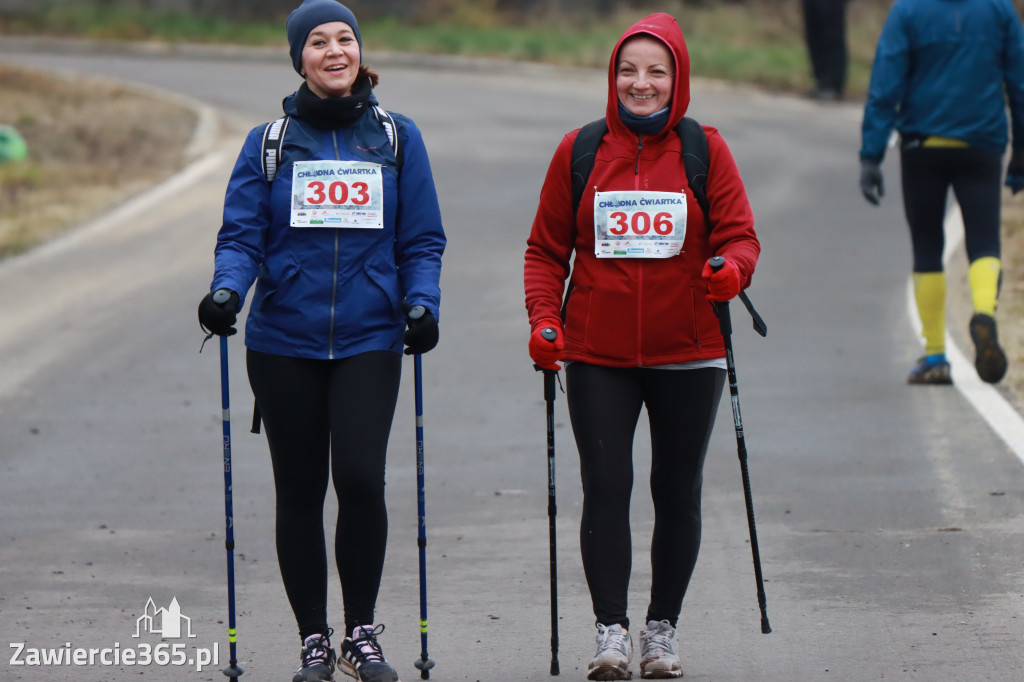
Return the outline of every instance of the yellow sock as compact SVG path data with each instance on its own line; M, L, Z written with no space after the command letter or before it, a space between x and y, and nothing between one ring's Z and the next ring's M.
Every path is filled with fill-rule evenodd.
M998 285L1001 267L1000 259L993 257L983 257L971 262L969 269L969 283L972 295L974 310L994 317L995 313L998 291Z
M943 272L913 273L913 283L916 302L922 325L922 332L925 342L925 351L927 355L941 354L945 352L945 342L944 338L945 322L946 277Z

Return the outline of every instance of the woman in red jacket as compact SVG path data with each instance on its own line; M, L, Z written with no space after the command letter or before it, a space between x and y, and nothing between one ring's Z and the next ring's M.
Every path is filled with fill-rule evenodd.
M760 250L746 193L731 153L716 129L704 125L710 160L706 191L709 222L690 190L682 160L681 137L674 131L689 105L689 58L682 33L674 17L659 12L637 22L621 36L610 57L607 126L577 212L573 210L570 168L573 142L580 131L569 132L557 148L544 182L525 257L525 294L531 327L530 354L539 367L557 370L565 360L570 418L580 454L584 499L580 532L583 563L597 621L597 654L589 666L589 680L629 679L632 648L626 604L631 564L629 505L633 479L632 442L642 406L648 410L652 445L651 490L655 511L651 597L639 637L641 678L681 678L675 628L700 543L702 467L726 375L724 343L711 302L730 300L749 284ZM725 265L713 273L706 261L714 255L725 257ZM570 283L563 311L566 278ZM553 341L541 333L553 329Z

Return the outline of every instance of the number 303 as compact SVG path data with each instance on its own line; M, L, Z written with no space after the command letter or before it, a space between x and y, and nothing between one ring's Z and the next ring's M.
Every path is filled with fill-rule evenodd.
M349 203L356 205L364 205L368 203L370 198L367 183L357 182L351 185L351 198L349 184L342 182L333 182L327 185L320 181L310 182L307 188L310 195L306 198L308 203L316 205L322 204L329 199L331 204L338 205Z
M671 214L666 212L656 213L653 218L649 213L641 211L630 214L623 212L613 212L608 217L616 223L608 228L608 233L615 235L623 235L630 231L638 235L646 235L652 228L657 235L667 235L672 233L674 227Z

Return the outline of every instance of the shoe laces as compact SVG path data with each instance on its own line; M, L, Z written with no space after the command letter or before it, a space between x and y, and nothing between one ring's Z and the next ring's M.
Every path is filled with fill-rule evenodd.
M627 631L617 624L610 627L598 623L597 626L598 633L596 638L598 646L598 655L609 654L613 653L618 654L623 658L628 658L628 646L629 636Z
M380 663L386 662L383 655L381 647L376 637L383 632L385 628L383 624L379 624L375 627L371 626L357 626L353 631L353 636L350 638L354 645L363 663L371 662Z
M667 620L653 621L648 624L648 629L641 633L641 638L644 645L645 655L654 655L658 656L669 655L675 655L675 631ZM651 628L651 624L655 624L655 627Z
M322 634L317 634L311 635L304 640L301 655L301 665L300 670L319 664L325 664L330 665L331 657L331 647L329 638L333 635L333 629L329 628L326 635Z

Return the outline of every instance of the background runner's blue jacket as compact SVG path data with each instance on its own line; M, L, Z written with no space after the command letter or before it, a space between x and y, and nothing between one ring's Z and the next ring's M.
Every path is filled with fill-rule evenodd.
M952 138L964 141L973 147L1003 153L1007 144L1006 103L1011 104L1013 149L1024 150L1024 32L1011 0L897 0L890 11L877 46L863 122L861 159L881 162L893 127L901 133Z
M227 186L222 228L218 233L212 291L227 287L243 299L255 280L256 284L245 329L246 347L257 351L295 357L334 359L374 350L402 351L402 337L406 324L401 302L424 306L439 319L441 258L446 242L428 156L419 130L409 118L393 113L404 158L400 172L384 128L369 108L354 123L330 130L315 129L298 117L294 94L284 99L284 112L292 117L281 150L281 162L273 183L268 185L262 168L261 149L265 123L253 129L246 138ZM383 165L384 229L290 228L293 163L308 160L366 161Z

